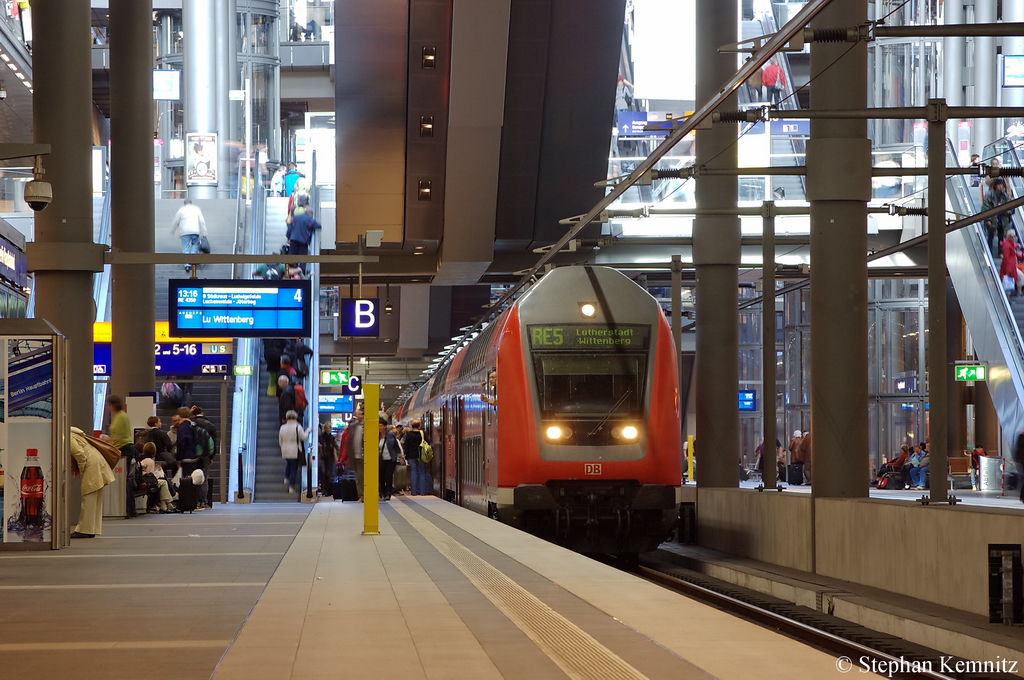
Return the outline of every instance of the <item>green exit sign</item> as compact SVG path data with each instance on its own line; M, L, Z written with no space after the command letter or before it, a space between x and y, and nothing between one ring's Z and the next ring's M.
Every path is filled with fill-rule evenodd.
M985 381L987 378L987 367L983 365L957 365L955 368L955 381Z
M340 386L347 385L349 381L349 372L344 370L320 370L320 385L331 386Z
M237 376L253 376L253 367L250 365L234 365L234 374Z

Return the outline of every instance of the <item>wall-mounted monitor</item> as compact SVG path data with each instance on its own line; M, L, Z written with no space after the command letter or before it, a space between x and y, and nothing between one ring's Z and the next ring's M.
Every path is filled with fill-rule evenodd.
M1024 55L1004 55L1002 66L1002 87L1024 87Z
M281 280L277 281L251 280L184 279L168 281L168 304L169 330L173 337L205 338L210 337L306 338L311 334L312 293L310 280Z
M159 69L153 71L153 99L163 101L179 101L181 98L181 70Z
M742 412L749 412L756 411L757 409L756 391L754 390L738 391L738 410Z

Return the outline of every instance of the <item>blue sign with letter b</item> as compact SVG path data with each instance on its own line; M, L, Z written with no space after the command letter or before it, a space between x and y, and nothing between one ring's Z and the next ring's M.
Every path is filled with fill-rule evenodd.
M347 298L341 300L341 337L379 337L380 321L380 308L378 299L355 299Z

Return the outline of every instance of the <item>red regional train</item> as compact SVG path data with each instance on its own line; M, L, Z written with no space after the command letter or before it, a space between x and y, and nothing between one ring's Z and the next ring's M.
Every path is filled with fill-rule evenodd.
M490 324L400 407L394 416L404 423L418 417L436 451L432 465L435 492L446 499L581 552L601 552L628 555L653 550L667 537L676 522L681 480L681 442L676 353L669 326L657 302L644 290L614 268L575 266L553 269Z

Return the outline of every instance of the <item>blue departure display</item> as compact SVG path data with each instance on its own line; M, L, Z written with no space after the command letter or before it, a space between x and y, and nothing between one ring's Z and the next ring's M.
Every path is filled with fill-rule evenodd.
M195 279L197 280L169 280L169 313L171 334L186 337L308 337L311 329L311 282L307 280L260 281Z

